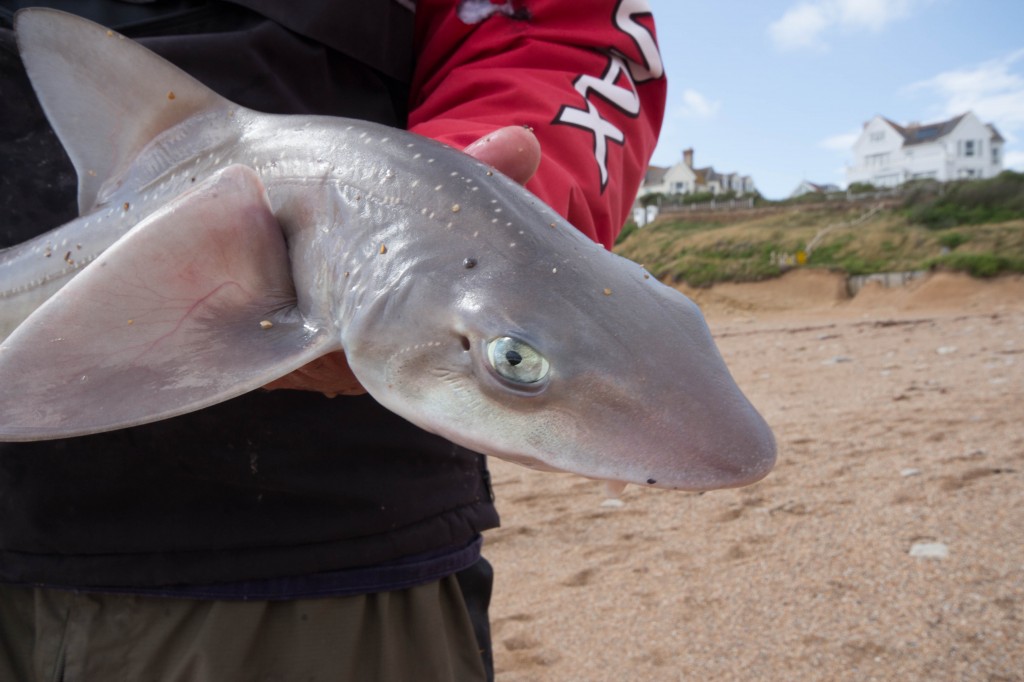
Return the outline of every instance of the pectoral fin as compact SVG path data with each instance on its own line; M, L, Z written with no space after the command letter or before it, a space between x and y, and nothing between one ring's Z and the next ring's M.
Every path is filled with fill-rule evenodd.
M307 319L296 308L286 243L257 175L250 168L231 166L197 186L139 224L36 311L0 346L0 439L28 440L79 435L145 423L192 411L253 390L323 354L340 349L337 335Z

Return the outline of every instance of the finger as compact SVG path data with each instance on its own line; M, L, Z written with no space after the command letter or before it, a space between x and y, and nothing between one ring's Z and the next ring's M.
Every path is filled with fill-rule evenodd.
M497 130L482 137L465 148L466 153L481 161L490 165L519 183L524 184L534 175L540 163L541 157L540 144L531 129L521 126L509 126Z

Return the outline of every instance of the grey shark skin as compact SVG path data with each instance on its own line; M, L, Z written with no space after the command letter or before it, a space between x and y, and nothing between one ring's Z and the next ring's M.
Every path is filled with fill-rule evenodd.
M380 403L407 419L466 447L534 467L656 487L697 490L744 485L766 476L775 461L772 431L734 383L695 304L633 264L591 242L525 189L461 152L406 132L363 122L323 117L266 115L235 106L130 40L78 18L45 9L19 12L15 25L24 62L46 112L78 170L81 218L0 254L0 325L11 334L0 346L0 440L49 439L115 429L181 414L254 390L329 352L344 351L356 378Z

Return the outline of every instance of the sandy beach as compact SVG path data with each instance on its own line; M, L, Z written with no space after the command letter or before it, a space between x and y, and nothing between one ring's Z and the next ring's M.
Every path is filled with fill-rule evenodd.
M851 300L839 275L801 270L769 283L722 286L690 293L701 305L735 379L774 428L779 447L778 468L763 481L748 488L696 494L628 487L619 505L607 503L602 484L569 475L539 474L498 460L491 462L503 527L487 534L485 552L498 572L492 614L498 682L678 680L1024 680L1024 279L1016 277L987 282L941 273L896 290L869 285Z

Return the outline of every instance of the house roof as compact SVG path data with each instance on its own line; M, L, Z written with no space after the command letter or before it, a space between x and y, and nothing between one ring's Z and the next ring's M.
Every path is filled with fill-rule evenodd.
M965 113L948 120L924 125L918 124L911 124L907 126L902 126L885 117L882 118L904 138L904 146L908 146L932 142L951 133L967 114ZM987 124L987 128L992 132L991 140L997 142L1005 141L992 124Z
M822 185L809 181L804 180L798 188L805 188L811 191L816 192L824 192L826 188Z
M905 127L897 124L889 119L885 119L904 139L905 146L932 142L949 134L960 122L966 113L945 121L923 125L915 123Z
M837 185L829 183L821 184L815 183L804 179L790 195L792 197L800 196L804 194L817 193L827 193L839 191L840 189Z
M642 185L656 185L662 182L669 168L651 165L647 168Z
M716 172L713 166L709 166L698 169L694 169L694 173L696 174L698 183L704 184L709 183L722 178L722 174Z

